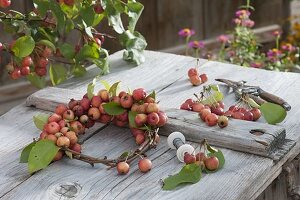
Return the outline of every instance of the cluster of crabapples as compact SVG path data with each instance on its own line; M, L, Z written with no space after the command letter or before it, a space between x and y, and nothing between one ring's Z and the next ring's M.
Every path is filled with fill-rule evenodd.
M160 110L158 105L153 97L147 95L144 88L135 89L131 94L122 91L116 96L111 96L107 90L103 89L100 91L90 99L88 98L87 94L80 100L71 99L67 106L63 104L56 105L55 113L48 118L48 123L44 126L44 130L40 135L40 139L45 139L52 140L59 147L63 147L68 148L79 153L81 152L81 145L77 143L78 141L78 136L85 133L85 129L94 126L95 122L98 122L106 124L111 122L120 127L123 127L129 124L132 134L135 138L136 144L140 145L144 142L147 136L146 131L141 128L146 126L151 129L160 127L166 124L168 118L166 114ZM105 110L104 105L112 102L116 103L124 109L124 113L117 115L109 115ZM151 162L148 158L144 158L139 161L139 167L142 172L146 172L150 170L152 166ZM126 174L129 170L129 165L125 162L119 162L117 165L118 174ZM129 123L128 114L130 112L136 113L134 120L135 123L133 128ZM54 160L58 160L62 158L63 152L60 150ZM155 140L158 142L159 138Z
M208 81L208 79L207 74L204 73L199 75L199 73L197 69L195 68L190 68L188 71L188 75L189 79L192 84L192 85L197 86L202 84Z
M14 60L10 62L6 65L6 68L11 78L11 79L15 80L21 78L22 76L26 76L30 74L31 72L35 72L37 75L41 77L46 75L47 73L47 66L49 62L48 58L52 55L52 51L50 48L43 45L36 45L35 48L35 54L30 55L25 57L18 61ZM6 46L6 50L11 51L15 43L15 40L10 43L10 44ZM4 48L2 44L2 49Z
M188 99L181 105L180 109L197 112L199 113L199 117L209 126L214 126L218 124L219 127L222 128L226 127L228 124L228 117L224 114L223 110L225 105L223 101L215 102L214 104L210 105L205 105L198 101L194 101L193 99Z
M194 163L200 166L202 170L205 169L209 169L207 170L213 171L217 170L219 167L219 159L215 156L208 156L203 152L198 152L196 155L192 154L186 152L184 155L184 160L185 164L192 164Z

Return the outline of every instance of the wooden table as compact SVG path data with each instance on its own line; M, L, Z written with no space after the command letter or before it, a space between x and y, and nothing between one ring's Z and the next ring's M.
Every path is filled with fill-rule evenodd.
M274 72L247 68L205 60L201 60L200 71L209 74L209 83L213 83L215 78L221 77L236 80L247 80L249 84L258 85L267 90L284 98L291 104L292 108L287 117L281 124L286 128L288 139L298 140L293 148L285 157L275 164L271 159L226 149L222 149L226 159L225 167L216 173L203 176L199 183L179 188L174 191L162 191L159 180L179 171L182 166L177 159L174 150L169 149L166 143L166 137L161 137L161 141L156 150L151 150L148 154L153 163L153 168L148 174L141 174L137 168L136 161L132 164L129 175L119 177L114 169L108 171L105 166L97 165L93 168L87 164L79 161L66 158L29 177L26 164L19 164L20 152L25 145L31 142L33 138L38 136L39 132L33 123L32 118L36 113L47 112L31 107L26 107L24 103L14 108L0 117L0 138L2 142L0 146L0 198L5 199L124 199L209 199L215 200L220 199L236 200L247 199L256 199L282 171L282 166L300 153L299 131L300 103L300 74ZM111 73L102 78L111 83L121 80L124 88L144 87L149 91L154 90L158 91L158 99L163 108L178 108L185 99L192 97L193 93L200 91L201 87L192 87L187 78L187 70L196 63L194 58L156 52L146 51L146 62L138 67L134 67L121 60L122 52L118 52L109 57L112 68ZM84 139L84 152L97 157L108 155L115 157L124 151L132 149L136 146L129 131L114 126L102 127L98 125L88 131ZM59 87L75 90L80 98L86 91L86 86L98 72L97 67L91 66L88 71L88 75L83 78L72 79ZM282 191L271 199L284 199L286 195ZM233 98L226 98L224 102L228 105L233 103ZM96 87L96 91L104 86L99 83ZM73 98L67 94L61 99ZM49 100L52 95L49 91Z

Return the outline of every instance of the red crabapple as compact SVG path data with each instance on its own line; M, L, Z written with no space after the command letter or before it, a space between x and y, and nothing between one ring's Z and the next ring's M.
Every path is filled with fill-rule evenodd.
M115 96L111 98L111 101L116 103L120 104L120 97L119 96Z
M253 114L253 121L254 121L258 120L261 116L261 112L258 108L254 108L249 111Z
M203 161L207 158L204 152L201 152L197 153L195 157L196 157L196 161Z
M39 67L42 68L46 68L46 67L48 63L49 62L47 58L42 57L41 56L37 62Z
M196 162L196 157L195 156L190 154L186 152L184 155L184 162L187 164L191 164Z
M40 138L39 136L40 140L45 139L47 135L48 135L46 131L42 131L40 134Z
M164 126L167 122L168 121L168 117L167 117L166 113L165 113L161 111L159 111L158 114L159 118L159 122L158 122L157 126L160 127Z
M120 162L116 165L118 166L116 167L118 172L120 175L124 175L128 173L129 171L129 167L128 163L124 162Z
M62 116L55 113L53 114L48 118L48 122L50 123L51 122L60 122L58 121L62 120Z
M0 0L0 7L5 8L9 7L11 4L11 0Z
M203 108L204 110L204 105L201 103L194 103L192 106L192 110L195 112L200 112Z
M11 79L16 80L20 78L21 76L21 72L20 68L15 68L11 73L10 75Z
M144 88L138 88L134 90L133 91L132 96L135 101L139 101L145 99L146 97L146 92Z
M53 141L56 145L57 137L54 135L50 134L46 136L45 139L47 139Z
M136 144L141 145L145 140L145 135L141 133L138 133L135 138Z
M131 108L131 111L134 112L138 112L139 107L140 105L136 103L134 103Z
M62 136L58 138L56 144L58 145L56 146L63 147L67 147L67 149L70 145L70 141L69 138L65 136Z
M125 91L121 91L118 96L120 97L118 98L123 98L121 97L127 94Z
M79 117L83 115L84 114L84 110L82 106L81 105L78 105L74 106L75 107L71 110L73 111L75 116ZM97 109L98 111L98 108Z
M204 83L208 81L208 78L206 74L205 73L200 75L200 80L201 78L202 83Z
M132 128L130 129L133 136L135 137L139 134L143 134L143 136L145 132L143 130L134 128Z
M107 90L103 89L99 91L97 95L100 96L103 102L108 102L109 100L109 94Z
M135 118L135 122L138 127L140 127L144 125L147 121L147 115L145 114L137 114Z
M45 68L38 67L34 69L37 75L41 77L46 75L47 73L47 69Z
M188 71L188 76L190 77L194 76L198 76L198 72L196 68L190 68Z
M101 3L94 5L94 10L96 14L100 14L104 12L104 10L102 6L99 4Z
M58 151L54 158L53 157L53 161L56 161L61 160L64 154L64 152L62 151Z
M88 122L89 118L87 115L84 115L80 116L79 120L82 124L86 124Z
M228 120L229 122L228 117L224 116L220 116L218 119L218 126L221 128L227 127L228 125Z
M74 120L75 116L73 111L71 110L66 110L63 114L63 119L68 120Z
M32 58L29 56L27 56L23 58L22 61L22 67L28 66L32 65L33 61L32 63Z
M117 119L121 121L126 122L128 121L128 112L126 111L121 114L116 116Z
M60 132L64 135L69 131L70 131L69 127L64 127L60 129Z
M94 107L91 107L88 111L88 115L90 119L94 120L98 120L99 119L101 114L99 109Z
M196 76L193 76L189 77L189 79L193 86L197 86L201 84L202 82L200 78L201 77Z
M58 123L56 122L51 122L47 124L46 125L46 132L49 134L54 134L60 131L60 127Z
M64 4L66 4L68 6L73 6L75 2L75 0L64 0Z
M205 109L207 108L203 109L202 109L199 114L200 118L204 121L205 121L206 116L210 114L211 114L211 110L209 109Z
M85 127L78 121L72 121L70 124L70 129L76 133L77 134L83 134L85 131Z
M204 161L204 162L207 169L213 171L218 169L219 165L219 161L217 157L213 156L209 157Z
M159 105L156 103L149 103L146 109L146 112L149 113L155 112L158 113L159 111Z
M81 153L81 145L77 143L73 144L70 148L70 149L79 153Z
M189 104L185 102L186 103L183 103L180 108L180 109L185 110L191 111L190 110L192 109L190 105Z
M107 124L108 123L112 120L112 116L111 116L107 114L101 114L100 117L99 122L104 123L102 124Z
M147 115L147 123L152 126L156 126L158 124L159 120L159 115L157 113L153 112Z
M70 131L65 134L65 135L68 139L69 137L70 143L71 145L75 144L76 142L77 144L78 138L75 132L74 131Z
M52 53L52 50L50 48L46 47L45 46L44 52L43 50L42 56L46 58L50 57Z
M107 103L103 103L99 106L99 110L101 114L107 114L104 109L103 105Z
M152 166L152 164L151 160L147 158L142 158L144 159L139 160L138 165L140 171L144 173L145 173L151 170Z
M133 104L133 97L129 94L125 94L127 95L122 96L120 100L120 103L123 108L131 108L131 107Z
M244 114L243 113L238 111L239 112L235 112L232 114L232 118L237 119L243 120L244 118Z
M87 111L90 107L91 101L87 98L83 98L79 101L81 102L79 103L82 107L84 111ZM99 107L98 105L97 107Z
M79 101L75 100L76 99L71 99L68 104L69 109L71 109L72 110L75 106L79 104Z
M120 127L124 127L127 123L127 121L122 121L115 119L114 118L113 122L116 126Z
M244 118L242 119L249 121L253 121L254 120L254 116L252 112L248 111L246 112L244 112Z
M212 113L210 114L209 114L205 117L205 121L208 126L215 126L218 122L218 116L216 114Z
M20 69L21 73L22 76L26 76L30 74L30 67L28 66L24 66L26 67L23 67Z
M69 109L65 106L67 105L62 104L58 104L55 109L55 113L59 115L63 115L63 113L67 110Z

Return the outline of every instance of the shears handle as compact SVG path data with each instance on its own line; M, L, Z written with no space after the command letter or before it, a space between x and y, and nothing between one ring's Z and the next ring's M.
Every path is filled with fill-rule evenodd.
M275 95L269 93L265 91L260 88L259 87L258 92L260 97L265 100L269 102L270 102L280 105L287 111L291 110L291 107L286 101L279 97Z

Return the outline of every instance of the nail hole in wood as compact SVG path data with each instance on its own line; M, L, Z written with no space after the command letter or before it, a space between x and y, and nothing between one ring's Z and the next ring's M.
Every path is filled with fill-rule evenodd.
M266 133L266 131L262 129L253 129L249 131L251 134L258 136L262 135Z

